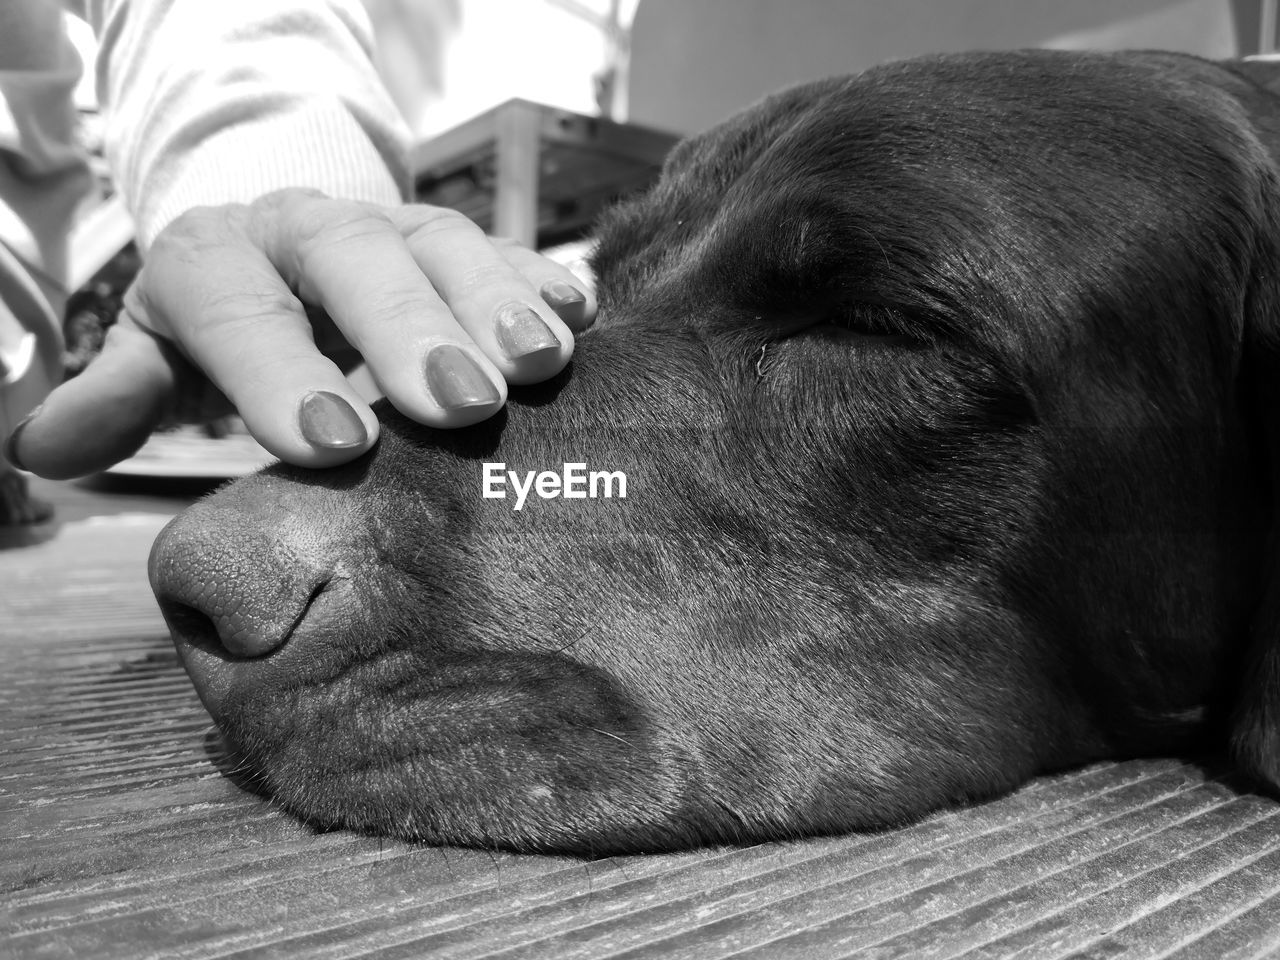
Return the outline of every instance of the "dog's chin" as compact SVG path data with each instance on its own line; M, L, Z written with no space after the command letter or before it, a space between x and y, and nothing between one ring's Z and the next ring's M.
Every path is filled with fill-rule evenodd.
M259 686L229 689L220 706L219 725L243 777L272 800L318 829L340 829L434 843L587 853L686 846L701 839L692 824L706 819L681 814L691 787L688 762L609 674L556 654L421 654L403 651L358 663L322 684L270 690Z

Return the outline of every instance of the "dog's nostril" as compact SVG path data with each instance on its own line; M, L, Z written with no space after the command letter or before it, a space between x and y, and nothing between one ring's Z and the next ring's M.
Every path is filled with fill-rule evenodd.
M221 642L216 625L210 617L198 609L186 603L172 599L160 598L159 603L164 617L172 633L188 644L205 651L225 658L229 653Z
M314 551L285 538L270 535L251 518L234 512L216 512L196 507L166 527L153 546L149 567L151 584L176 640L215 652L223 658L250 659L269 655L286 643L297 628L312 616L314 607L332 579L332 569Z
M252 659L270 654L285 644L299 626L311 616L316 604L329 588L331 580L329 575L315 575L313 582L281 575L276 581L197 580L181 572L161 571L158 580L157 600L174 639L223 658Z

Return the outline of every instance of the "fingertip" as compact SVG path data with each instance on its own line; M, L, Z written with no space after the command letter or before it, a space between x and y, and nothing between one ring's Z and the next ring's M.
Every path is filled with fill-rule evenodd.
M118 324L109 329L102 351L81 375L56 387L39 407L20 423L7 441L5 455L14 465L48 479L69 479L99 472L132 455L143 445L162 418L173 391L173 371L159 344L149 335L127 325Z
M432 413L420 420L425 425L445 429L458 429L474 425L485 421L491 418L501 410L505 402L505 396L503 402L496 403L488 406L475 406L445 410L438 413Z
M432 428L453 429L472 425L492 417L504 406L507 398L507 383L501 370L473 343L435 342L425 350L416 378L412 365L399 365L384 371L370 369L383 393L395 409L413 421Z
M275 396L241 407L239 413L249 432L270 454L287 463L308 469L323 469L354 461L374 447L379 437L379 423L369 406L354 393L335 385L327 389L303 389L292 404L288 399Z
M475 424L491 417L505 404L507 397L507 381L502 371L480 349L447 342L434 345L427 351L423 364L426 389L435 409L427 408L422 416L410 415L426 424L446 428L455 428Z
M135 453L146 441L162 416L160 399L143 396L99 395L91 390L74 390L77 379L54 390L42 405L17 427L6 444L5 457L17 467L47 479L66 480L103 471Z
M558 373L567 363L573 352L574 338L572 330L556 315L541 305L534 306L511 302L498 308L492 327L492 334L496 351L488 355L503 378L510 384L527 384L541 382Z
M0 454L5 462L21 470L27 470L18 451L19 438L29 423L40 414L43 406L37 406L22 418L14 427L5 440Z
M563 370L573 355L575 343L572 332L565 329L556 348L544 350L524 356L517 363L508 365L511 369L504 370L503 374L508 384L521 386L541 383L555 376Z
M538 293L547 304L551 307L570 330L577 332L587 329L594 321L596 314L596 303L593 295L588 291L559 278L553 278L542 285Z
M298 419L300 431L303 437L312 447L323 450L360 451L368 448L369 432L353 405L338 394L328 390L313 390L303 396L299 404Z

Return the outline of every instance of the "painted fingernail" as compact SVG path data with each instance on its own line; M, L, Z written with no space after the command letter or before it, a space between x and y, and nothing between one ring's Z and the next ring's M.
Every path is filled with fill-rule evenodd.
M16 449L20 435L31 421L41 413L44 405L39 405L19 421L7 438L3 446L3 458L11 465L21 470L27 470L19 459Z
M456 409L497 404L501 402L501 394L478 363L470 354L454 344L438 344L428 352L425 363L425 369L428 388L440 406L446 409Z
M500 347L509 360L514 361L546 350L560 350L560 342L548 325L531 309L525 306L512 304L499 309L495 325L495 334Z
M368 434L363 422L350 404L343 397L328 391L312 391L302 398L299 413L299 425L304 438L314 446L329 449L348 449L363 445L368 440Z
M586 298L583 293L565 281L559 280L552 280L544 284L540 291L541 298L553 308L561 319L572 326L580 325L585 320Z

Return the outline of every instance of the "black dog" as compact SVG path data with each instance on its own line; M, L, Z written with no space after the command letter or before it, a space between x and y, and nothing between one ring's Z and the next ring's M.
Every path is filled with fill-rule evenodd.
M496 420L457 433L422 429L383 407L384 436L373 455L330 473L273 467L200 503L166 530L153 552L152 581L192 679L227 737L278 802L311 822L442 842L595 853L790 836L901 823L943 805L1008 790L1038 772L1101 757L1227 748L1267 787L1280 785L1280 555L1274 531L1280 427L1280 99L1280 68L1169 55L1026 52L923 58L785 91L676 148L656 189L605 217L595 258L602 313L567 371L550 384L518 390ZM627 476L626 496L526 500L484 498L486 461L523 474L574 463Z

